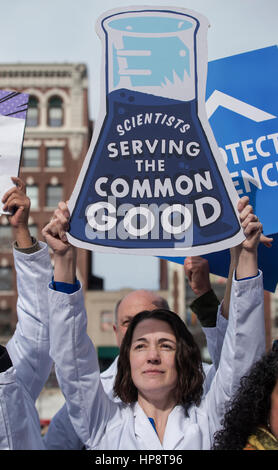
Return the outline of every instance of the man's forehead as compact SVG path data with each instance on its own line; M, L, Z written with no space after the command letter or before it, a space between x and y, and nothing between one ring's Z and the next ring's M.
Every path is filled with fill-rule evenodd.
M157 297L153 294L149 293L142 292L142 293L133 294L133 293L125 297L120 304L118 308L118 319L125 317L133 317L138 313L144 310L153 310L157 308L157 305L153 302L157 301Z

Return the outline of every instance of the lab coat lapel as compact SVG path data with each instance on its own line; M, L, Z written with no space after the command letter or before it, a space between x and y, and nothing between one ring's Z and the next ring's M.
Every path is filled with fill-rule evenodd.
M163 449L175 449L182 440L184 440L184 425L186 417L184 408L181 406L176 406L171 412L168 417L167 423L164 435L163 444Z
M164 450L161 444L157 434L145 413L137 402L134 406L134 421L135 433L138 438L142 441L144 446L143 448L147 450Z

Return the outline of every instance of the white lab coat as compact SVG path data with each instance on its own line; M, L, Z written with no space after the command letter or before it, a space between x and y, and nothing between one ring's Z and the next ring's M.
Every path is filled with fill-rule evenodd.
M23 253L14 249L15 268L17 272L18 296L18 322L15 334L6 347L18 372L13 371L13 378L14 388L20 388L24 387L22 396L27 405L19 406L20 414L14 410L13 415L19 415L26 429L26 421L22 417L28 408L29 426L32 432L25 432L24 439L19 439L18 443L10 443L12 449L22 446L26 448L42 448L38 416L34 404L50 372L52 361L49 356L48 315L47 291L46 286L51 281L52 269L47 244L40 242L41 250L31 254ZM82 449L83 445L76 433L69 418L67 409L65 404L53 418L48 431L44 439L44 444L47 449ZM218 363L222 344L228 322L219 314L218 323L221 327L204 329L207 339L209 349L214 362ZM117 367L117 357L109 368L100 375L104 389L108 396L115 401L121 401L113 395L113 388ZM208 389L215 372L213 366L206 368L207 378L205 382L205 392ZM6 428L13 427L7 421ZM4 431L2 443L6 441ZM221 344L217 351L216 344ZM6 385L7 374L4 381ZM0 430L0 443L2 434ZM33 439L29 438L33 435Z
M101 383L96 352L86 332L87 325L82 290L70 295L49 289L50 325L50 353L56 365L56 373L62 390L65 396L70 417L76 432L88 449L109 450L127 450L131 449L148 450L181 450L198 449L203 450L211 448L214 432L220 428L220 422L224 413L224 407L239 385L241 376L246 374L255 361L259 359L265 350L265 338L262 273L255 278L233 282L231 296L229 322L222 350L219 366L209 390L199 407L191 406L187 417L182 406L176 406L169 415L165 432L163 443L161 444L147 416L137 402L132 406L116 403L108 398Z
M35 402L44 385L52 367L52 361L49 355L48 305L47 285L51 280L52 270L47 246L43 243L41 251L30 254L24 254L14 249L14 258L17 275L18 300L17 305L18 322L13 336L7 345L7 350L13 363L12 367L0 375L0 449L45 449L41 435L40 424Z
M76 433L70 420L67 407L65 403L53 417L48 428L47 432L44 437L44 444L48 450L80 450L84 448L84 445ZM114 397L113 392L114 381L117 371L117 367L118 355L110 366L104 372L100 374L101 381L105 392L110 399L120 403L118 396Z
M52 450L80 450L84 448L84 445L76 433L69 417L66 402L54 416L51 421L44 439L45 444L47 449ZM217 323L215 327L203 328L207 341L209 352L213 361L213 365L203 364L204 371L206 375L204 386L204 395L209 389L215 373L215 364L218 368L223 343L228 323L226 319L221 315L219 306L217 317ZM113 395L113 390L117 369L118 355L109 368L100 374L100 377L104 391L111 400L120 403L119 397Z
M17 312L18 316L18 322L15 334L7 346L8 351L15 367L1 375L1 399L2 429L0 426L0 449L5 448L41 449L45 445L47 449L82 449L83 445L76 433L69 418L66 404L61 408L52 420L48 431L42 443L38 414L34 404L51 370L52 361L49 355L48 316L48 302L46 285L51 281L52 269L47 244L40 242L41 250L30 254L24 253L14 249L15 268L17 272L18 296ZM205 328L209 349L213 347L212 354L213 359L216 363L220 354L221 346L218 351L214 351L216 343L222 345L227 323L223 318L219 320L220 328ZM119 401L118 397L113 397L113 388L117 367L117 357L109 368L100 375L104 389L108 396L115 401ZM207 389L215 372L210 366L205 384ZM17 407L13 406L12 396L17 395ZM8 415L4 410L9 406ZM10 397L6 404L7 396ZM21 421L16 421L19 416ZM16 440L11 438L16 436Z
M51 421L46 434L44 437L44 444L48 450L83 450L84 445L76 433L70 420L67 407L65 403L54 416ZM113 395L113 388L117 371L118 355L109 367L105 371L100 374L100 377L104 391L110 399L118 403L122 403L119 397ZM203 364L206 375L204 387L206 394L215 373L214 365Z
M44 437L44 441L45 445L48 450L80 450L84 448L84 445L76 433L69 417L66 402L54 416L51 421L46 434ZM104 391L110 399L118 403L121 403L121 399L113 394L113 390L117 369L118 355L109 367L109 368L100 374L100 377ZM215 373L215 369L213 365L204 364L204 369L206 374L206 379L204 385L204 393L207 393ZM224 321L222 327L222 334L227 329ZM210 330L209 335L213 336L213 334ZM216 331L214 328L207 329Z
M45 448L41 435L40 428L40 423L38 414L34 406L34 402L24 385L18 379L15 367L11 367L0 375L0 450L44 450Z

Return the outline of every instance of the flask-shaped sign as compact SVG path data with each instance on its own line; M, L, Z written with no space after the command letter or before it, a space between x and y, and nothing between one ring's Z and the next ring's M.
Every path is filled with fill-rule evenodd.
M133 7L107 12L99 19L97 29L103 42L104 74L105 89L102 94L101 116L98 120L89 150L69 203L71 215L69 238L73 244L93 250L150 254L164 256L198 255L231 247L241 242L243 237L235 207L238 197L209 125L205 110L205 94L207 59L206 50L206 38L208 23L204 17L186 10Z

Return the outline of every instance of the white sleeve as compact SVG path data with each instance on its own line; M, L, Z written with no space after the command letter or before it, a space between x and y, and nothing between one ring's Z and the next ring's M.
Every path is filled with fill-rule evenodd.
M36 400L44 385L49 375L52 365L52 361L49 355L49 327L48 286L52 276L52 268L47 245L40 242L41 249L31 254L26 254L14 249L14 258L17 277L17 288L18 292L17 311L18 322L17 323L15 333L7 345L7 349L14 365L17 371L17 375L28 391L33 400Z
M223 344L228 324L228 320L221 314L221 303L218 308L216 326L214 327L202 327L203 330L206 337L208 351L211 359L215 369L215 371L218 367L219 363Z
M83 450L84 445L79 438L74 429L68 414L68 410L65 403L56 414L52 418L46 434L44 437L44 442L48 450ZM111 400L116 401L120 401L120 399L113 396L113 387L117 366L117 362L116 358L107 371L104 371L104 373L100 375L104 391Z
M46 434L43 439L47 450L82 450L84 446L80 440L74 429L69 417L67 408L65 403L64 405L52 418Z
M118 411L118 406L109 399L103 389L101 382L97 355L90 339L87 334L87 322L82 289L72 294L67 294L49 289L50 321L50 353L55 363L58 382L65 397L70 419L77 434L86 447L94 447L104 433L108 420Z
M211 436L220 428L222 419L224 415L226 402L232 397L239 386L241 377L247 374L252 365L264 354L266 345L265 340L264 305L264 294L263 289L262 272L257 277L244 280L237 281L233 279L231 295L228 326L223 345L219 366L212 383L210 389L205 398L204 403L209 416Z

